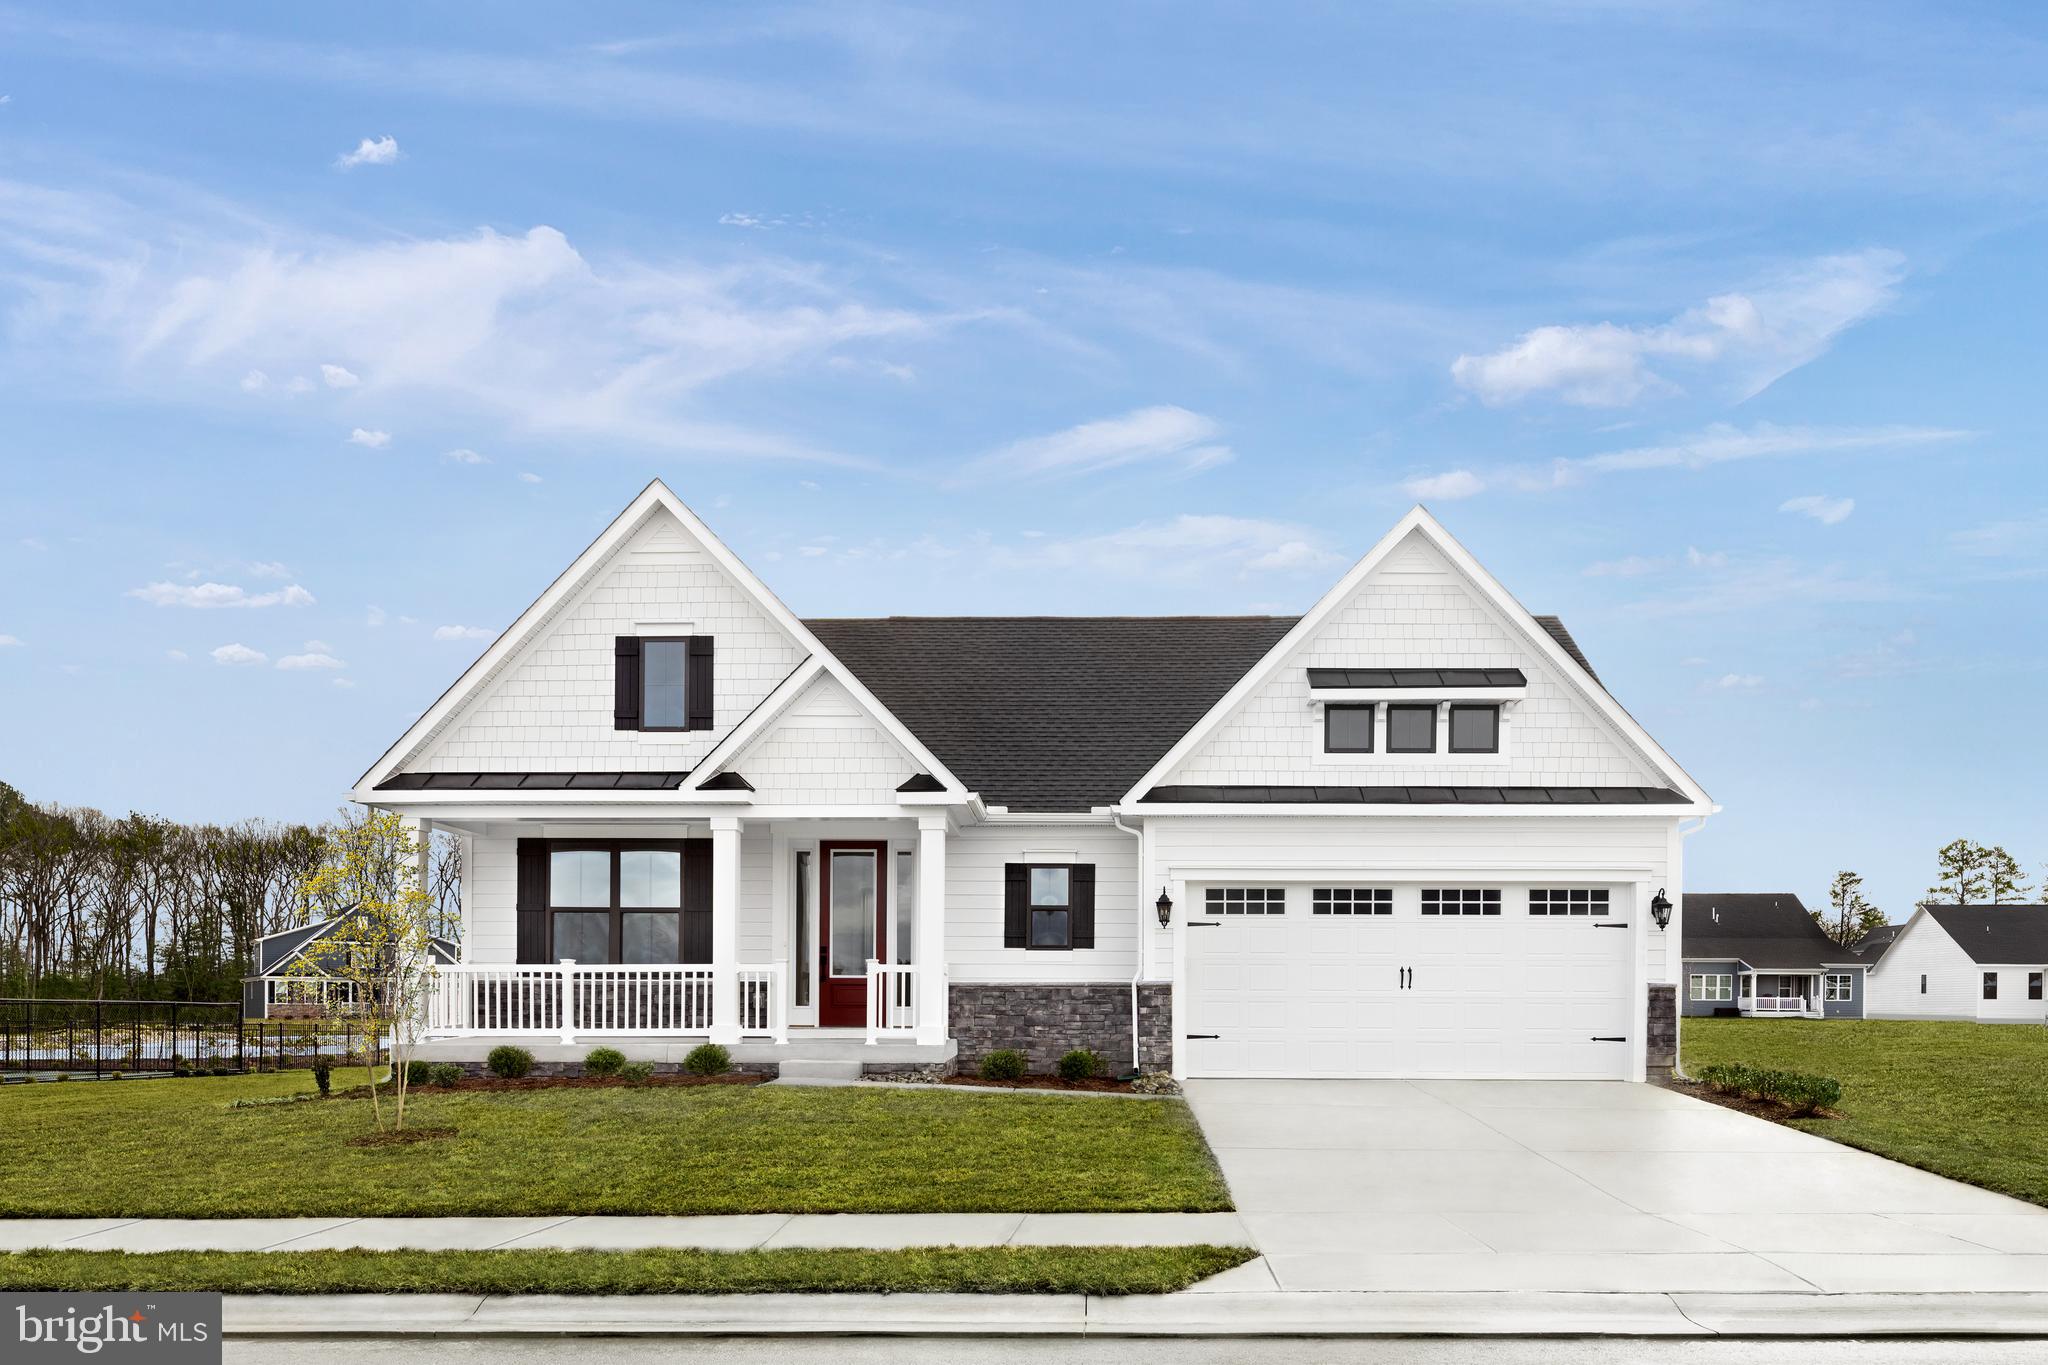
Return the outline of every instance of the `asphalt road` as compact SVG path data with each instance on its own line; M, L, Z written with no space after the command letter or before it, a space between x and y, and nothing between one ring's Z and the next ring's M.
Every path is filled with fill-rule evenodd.
M289 1340L231 1339L225 1343L225 1365L539 1365L650 1365L697 1361L757 1365L894 1365L900 1362L944 1362L950 1365L1123 1365L1127 1362L1171 1362L1175 1365L1261 1365L1265 1362L1398 1365L1754 1365L1760 1359L1798 1360L1801 1365L2035 1365L2048 1359L2048 1341L1891 1339L1768 1341L1733 1339L1352 1339L1175 1340L1111 1338L1038 1340L1010 1338L724 1338L455 1339L426 1337L414 1340Z

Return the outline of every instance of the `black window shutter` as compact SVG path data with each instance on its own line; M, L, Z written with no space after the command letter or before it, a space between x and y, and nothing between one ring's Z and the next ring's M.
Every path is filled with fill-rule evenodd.
M615 637L615 705L614 730L639 730L641 723L642 691L642 670L641 641L637 636Z
M713 636L692 636L688 638L686 688L687 730L710 730L714 728L714 693Z
M1028 867L1023 864L1005 864L1004 948L1024 948L1028 946Z
M516 843L516 959L522 965L548 962L547 910L549 881L548 845L546 840L523 838Z
M1070 870L1071 946L1075 949L1093 949L1095 945L1095 866L1091 864L1074 864Z
M709 963L712 959L712 847L709 839L690 839L683 843L683 889L682 930L680 938L680 961L687 963Z

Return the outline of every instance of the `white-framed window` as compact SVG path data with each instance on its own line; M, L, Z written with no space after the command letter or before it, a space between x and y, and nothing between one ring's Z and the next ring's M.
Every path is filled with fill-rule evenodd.
M1502 891L1497 888L1422 888L1420 913L1425 916L1498 916L1501 912Z
M1529 914L1536 916L1607 916L1610 912L1610 891L1605 888L1532 888L1529 892Z
M1734 979L1731 973L1694 973L1689 975L1689 998L1696 1002L1728 1002L1734 999Z
M1853 973L1827 973L1824 982L1824 1000L1832 1002L1846 1002L1854 999Z
M1385 887L1312 887L1312 914L1320 916L1328 915L1357 916L1387 916L1392 914L1392 889Z
M1210 915L1281 915L1285 913L1285 893L1282 887L1210 887L1205 890L1205 912Z

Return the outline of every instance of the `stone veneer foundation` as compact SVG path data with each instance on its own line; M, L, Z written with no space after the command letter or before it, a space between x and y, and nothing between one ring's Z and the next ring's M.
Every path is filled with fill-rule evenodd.
M954 982L950 987L950 1028L958 1045L957 1068L972 1072L987 1052L1009 1047L1026 1053L1032 1072L1050 1072L1063 1052L1082 1047L1096 1052L1111 1076L1130 1071L1132 1049L1131 986L1127 983L1051 984L982 984ZM1162 982L1138 986L1141 1071L1167 1071L1172 1061L1170 986Z
M1669 983L1654 983L1649 985L1646 1006L1646 1078L1653 1082L1668 1076L1677 1065L1678 1019L1677 986Z

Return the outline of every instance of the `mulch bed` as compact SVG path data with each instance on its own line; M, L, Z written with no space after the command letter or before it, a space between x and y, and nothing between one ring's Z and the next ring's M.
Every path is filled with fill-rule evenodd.
M511 1079L492 1076L464 1078L453 1085L412 1084L407 1087L408 1095L414 1097L439 1093L488 1091L530 1091L566 1088L656 1088L714 1086L748 1086L762 1084L766 1078L760 1075L737 1073L713 1076L685 1074L657 1075L645 1081L629 1082L616 1077L558 1076L533 1076ZM335 1093L337 1099L367 1099L370 1094L368 1086L358 1086ZM395 1092L387 1084L380 1092L388 1098Z
M1795 1114L1790 1108L1775 1101L1752 1099L1745 1096L1717 1091L1698 1082L1680 1080L1674 1077L1659 1082L1664 1088L1762 1119L1783 1123L1796 1118L1818 1118L1829 1119L1841 1117L1837 1112L1823 1109L1807 1114Z
M1100 1077L1077 1082L1069 1082L1052 1075L1028 1075L1016 1080L991 1080L967 1073L947 1077L943 1084L951 1086L970 1086L1003 1089L1030 1089L1074 1092L1079 1091L1133 1093L1132 1082Z
M409 1145L457 1136L458 1130L452 1127L424 1127L367 1134L348 1139L346 1145L354 1147L380 1147Z

